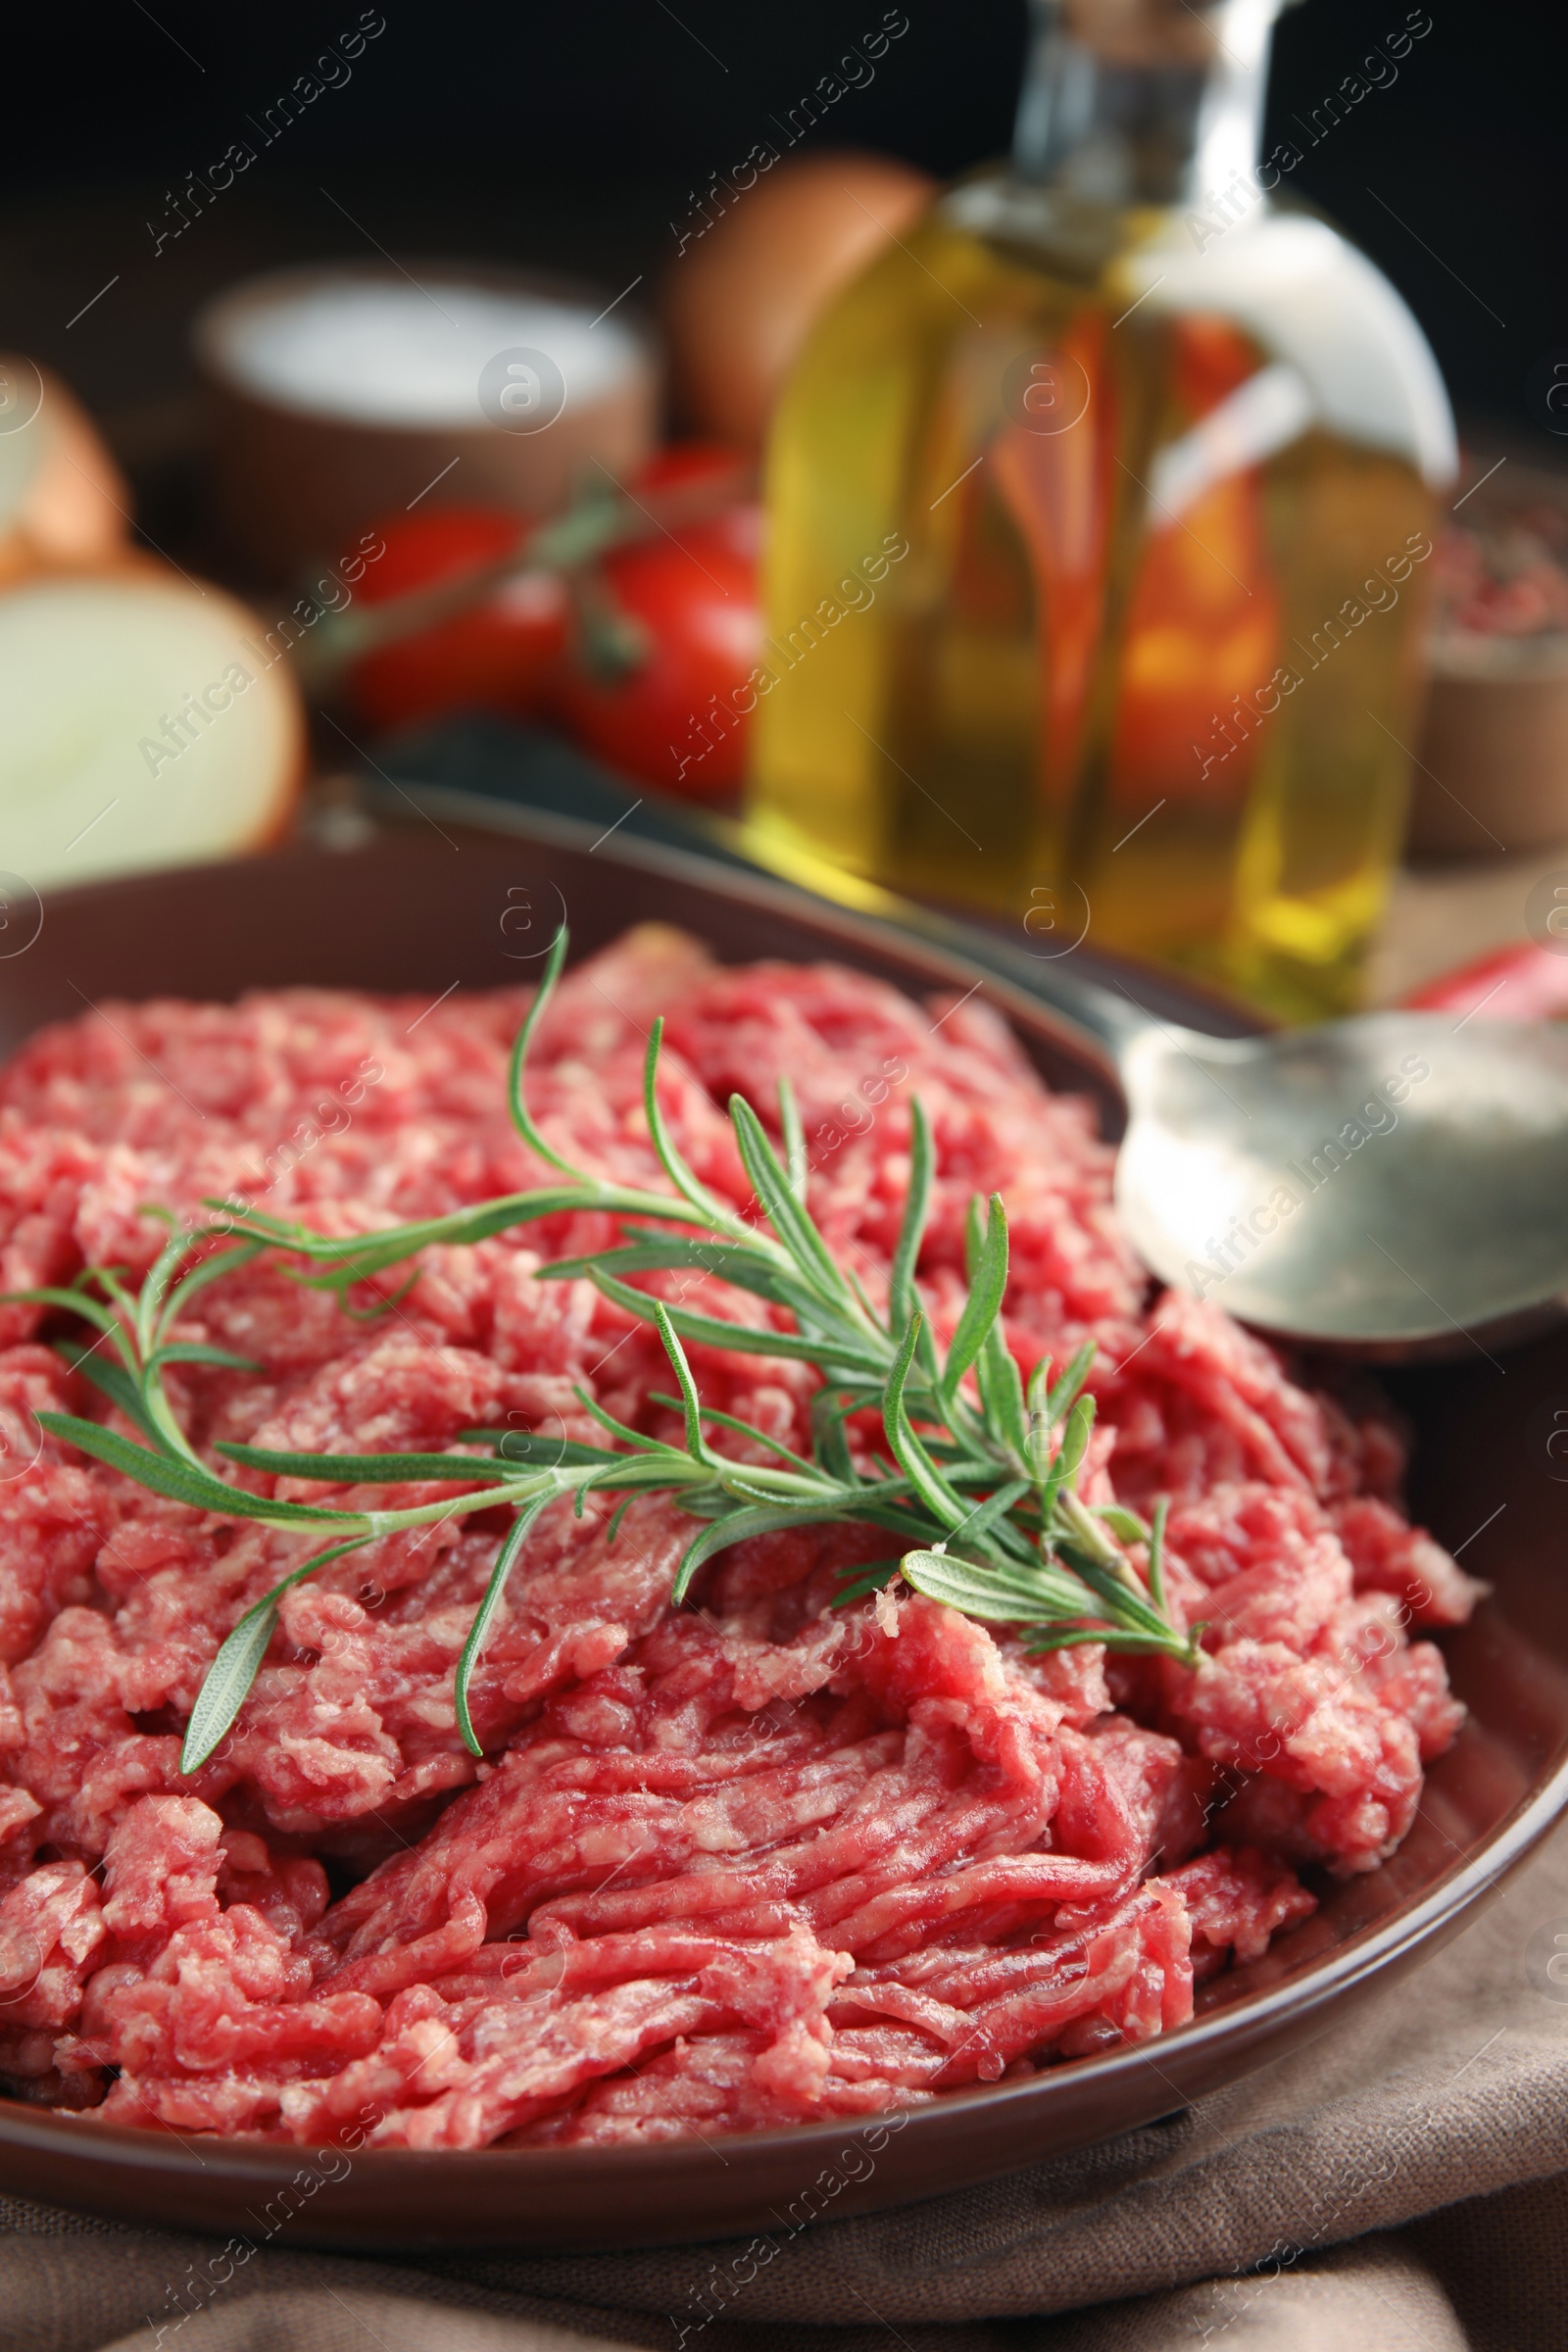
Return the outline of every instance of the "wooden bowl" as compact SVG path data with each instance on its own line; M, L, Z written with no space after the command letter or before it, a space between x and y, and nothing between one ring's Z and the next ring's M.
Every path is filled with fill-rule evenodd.
M1568 634L1556 630L1511 638L1445 626L1434 629L1428 644L1430 681L1412 784L1409 847L1417 856L1476 859L1568 841ZM1532 464L1517 450L1491 464L1491 450L1471 456L1467 470L1480 476L1456 504L1454 526L1490 533L1520 524L1533 529L1540 510L1553 511L1560 520L1554 543L1568 525L1568 471Z
M874 2141L874 2123L836 2123L663 2145L434 2153L368 2149L346 2161L245 2138L192 2141L0 2100L0 2189L139 2224L254 2235L257 2212L310 2170L314 2188L288 2192L290 2242L406 2251L423 2247L609 2248L712 2239L773 2227L828 2166L841 2181L837 2217L950 2191L1150 2123L1320 2034L1358 1997L1411 1965L1465 1922L1568 1805L1568 1580L1561 1572L1561 1495L1531 1416L1568 1398L1568 1342L1554 1338L1511 1357L1505 1381L1486 1362L1404 1375L1398 1393L1418 1431L1413 1504L1450 1544L1491 1523L1467 1557L1495 1587L1472 1623L1442 1643L1470 1718L1455 1746L1431 1770L1417 1825L1390 1864L1348 1883L1321 1882L1322 1908L1257 1962L1211 1983L1191 2025L1154 2042L1064 2064L1034 2079L943 2096ZM517 907L536 910L546 943L564 910L582 955L649 916L688 926L723 959L834 957L915 992L985 985L1050 1081L1090 1091L1116 1126L1115 1089L1106 1069L1086 1065L1027 993L913 937L681 852L594 838L592 828L430 794L432 815L349 852L298 848L242 863L121 881L50 898L36 944L5 966L0 1051L10 1052L42 1021L75 1016L86 999L176 993L206 999L296 982L406 992L516 983Z
M1418 766L1414 772L1409 846L1418 855L1474 858L1551 846L1568 840L1568 637L1553 635L1535 639L1451 638L1435 640Z
M506 429L481 408L477 373L471 403L434 422L399 421L390 413L352 414L283 398L258 381L246 346L263 321L310 299L371 288L406 298L417 318L421 295L429 305L429 330L439 336L443 293L450 303L454 289L564 304L592 318L612 300L605 291L561 278L447 264L420 265L417 285L392 264L278 270L244 282L210 304L197 318L192 339L209 408L217 509L223 534L251 576L284 582L313 561L345 556L367 524L422 504L494 504L539 517L561 512L586 478L604 487L604 472L621 481L647 458L657 438L660 375L654 345L636 314L620 304L605 323L625 365L603 388L578 398L567 384L561 410L540 429Z

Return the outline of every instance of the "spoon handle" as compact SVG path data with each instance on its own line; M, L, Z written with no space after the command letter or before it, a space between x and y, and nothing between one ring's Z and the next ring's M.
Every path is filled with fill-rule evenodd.
M918 932L935 944L995 974L1050 1009L1066 1040L1117 1074L1135 1041L1152 1027L1166 1025L1158 1009L1148 1009L1131 991L1107 986L1071 967L1068 954L1042 957L1017 949L980 924L959 923L917 905L900 901L896 918L899 929ZM1151 976L1152 990L1160 985Z

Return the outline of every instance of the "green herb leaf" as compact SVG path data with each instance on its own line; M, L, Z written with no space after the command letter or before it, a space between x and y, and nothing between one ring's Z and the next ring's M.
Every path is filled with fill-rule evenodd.
M1149 1540L1150 1530L1136 1513L1118 1504L1098 1504L1091 1506L1094 1515L1124 1543L1143 1543Z
M652 1270L690 1270L712 1276L795 1311L810 1312L817 1301L802 1283L791 1281L787 1271L749 1246L678 1236L649 1236L631 1244L586 1257L553 1261L538 1268L537 1280L596 1279L602 1271L617 1276Z
M956 1399L960 1381L977 1358L988 1334L995 1325L1006 1285L1008 1265L1007 1231L1004 1207L1000 1195L992 1195L989 1206L989 1219L972 1285L951 1342L942 1378L942 1394L949 1403Z
M793 1086L786 1072L778 1080L778 1095L781 1132L785 1147L785 1165L789 1184L798 1201L805 1207L808 1190L808 1160L806 1140Z
M179 1458L140 1446L90 1421L45 1411L35 1416L46 1430L167 1497L205 1510L215 1510L232 1516L264 1519L278 1524L315 1524L358 1516L338 1511L256 1497L206 1473Z
M895 1342L901 1339L920 1308L915 1283L916 1269L927 1219L933 1169L933 1155L929 1124L917 1098L910 1103L910 1172L902 1221L891 1269L889 1298L890 1327ZM936 1374L935 1348L928 1324L921 1325L920 1357L928 1373Z
M1059 1379L1046 1394L1045 1408L1048 1423L1054 1425L1077 1399L1092 1367L1097 1349L1094 1342L1087 1342L1079 1348Z
M57 1340L51 1343L55 1351L73 1372L77 1373L111 1401L156 1446L161 1446L158 1434L143 1405L140 1388L123 1365L89 1348L81 1349L75 1341Z
M1150 1593L1154 1606L1163 1618L1168 1614L1164 1585L1163 1568L1165 1531L1169 1508L1168 1498L1162 1496L1155 1503L1152 1514L1148 1552L1148 1573Z
M1095 1398L1091 1396L1080 1396L1072 1406L1055 1459L1040 1489L1042 1517L1048 1520L1061 1493L1070 1488L1086 1454L1095 1417Z
M1096 1614L1093 1595L1065 1579L1021 1566L1004 1568L988 1562L978 1562L945 1551L923 1548L906 1553L900 1565L906 1581L929 1597L970 1616L993 1622L1029 1623Z
M889 1446L921 1501L943 1527L956 1528L969 1515L964 1504L936 1468L911 1428L904 1402L904 1394L921 1326L919 1317L909 1323L888 1382L884 1402L884 1427Z
M179 1765L181 1774L191 1775L205 1763L228 1732L252 1687L277 1625L281 1594L321 1566L364 1545L370 1539L362 1535L319 1552L290 1574L239 1620L220 1648L203 1681L185 1732Z
M720 1232L744 1234L744 1228L734 1212L696 1177L669 1136L658 1100L657 1073L664 1024L660 1016L653 1026L644 1065L644 1108L651 1139L664 1172L687 1202L698 1211L704 1223Z
M113 1336L118 1330L118 1320L112 1311L101 1302L86 1296L78 1289L45 1286L32 1289L0 1294L0 1305L9 1303L51 1305L75 1313L95 1324L102 1334Z
M683 1339L726 1349L784 1356L834 1368L861 1370L874 1377L880 1368L874 1353L864 1345L839 1340L827 1334L807 1336L703 1316L681 1306L669 1305L665 1308L671 1325ZM591 1277L604 1295L643 1321L655 1322L652 1297L620 1282L615 1276L599 1271Z
M209 1254L174 1285L169 1280L179 1262L179 1256L205 1238L200 1234L173 1237L159 1260L160 1268L168 1258L170 1272L162 1277L154 1298L154 1307L162 1310L148 1324L148 1337L141 1342L145 1353L151 1337L160 1336L187 1305L191 1298L215 1282L226 1278L239 1267L256 1259L263 1246L259 1241L244 1242Z
M898 1555L863 1564L838 1592L828 1605L835 1610L886 1589L900 1570L902 1562Z
M634 1430L612 1415L597 1403L579 1384L574 1384L574 1394L586 1411L609 1432L639 1452L652 1455L666 1456L677 1462L684 1459L680 1449Z
M557 1495L544 1495L521 1512L501 1545L483 1596L461 1654L455 1674L454 1694L458 1726L466 1746L476 1756L482 1757L483 1749L473 1726L468 1703L469 1685L495 1616L504 1597L507 1581L528 1536L541 1513Z
M810 1410L814 1451L823 1468L842 1486L852 1486L858 1482L843 1424L849 1415L878 1401L876 1393L845 1392L836 1388L825 1387L813 1397Z
M534 1153L577 1184L586 1181L578 1171L547 1143L529 1113L522 1086L526 1062L533 1039L553 995L567 954L568 934L564 924L550 950L535 997L519 1028L509 1062L508 1109L518 1135Z
M1030 1490L1032 1482L1027 1479L1019 1479L1003 1486L964 1520L957 1531L971 1547L978 1547L990 1533ZM1023 1555L1028 1558L1027 1546Z
M235 1218L235 1230L262 1240L266 1246L299 1255L325 1271L301 1277L307 1287L343 1291L403 1263L430 1246L471 1244L539 1219L590 1206L630 1214L657 1214L691 1222L694 1214L684 1202L614 1188L599 1187L587 1185L554 1186L502 1198L375 1235L323 1236L301 1224L285 1225L253 1212Z
M853 1293L802 1202L797 1198L760 1122L749 1103L738 1093L730 1098L729 1110L736 1141L748 1176L768 1220L806 1281L828 1305L855 1307Z
M687 1452L698 1462L710 1463L715 1459L707 1445L702 1426L702 1408L688 1361L665 1304L655 1298L652 1302L653 1318L676 1377L682 1398Z
M671 1598L677 1603L684 1599L699 1569L718 1552L752 1537L806 1524L833 1523L843 1515L833 1503L816 1507L793 1505L746 1505L709 1523L687 1548L677 1568Z
M708 1405L701 1405L703 1421L728 1429L764 1446L801 1472L815 1473L817 1466L750 1422ZM684 1410L683 1400L658 1392L650 1392L650 1401L677 1411Z
M219 1347L193 1343L174 1343L158 1348L144 1359L148 1372L170 1363L194 1363L255 1374L261 1373L264 1367L255 1360Z
M234 1442L219 1442L215 1450L238 1463L277 1476L337 1484L509 1481L515 1477L517 1466L482 1456L459 1454L322 1454L259 1447ZM616 1459L613 1453L593 1458Z
M976 1366L984 1419L1004 1443L1014 1466L1025 1473L1031 1473L1029 1427L1022 1380L999 1320L993 1323L982 1346Z
M457 1433L461 1442L492 1444L503 1461L510 1464L536 1464L552 1468L611 1462L620 1458L609 1449L533 1432L498 1429L466 1429Z

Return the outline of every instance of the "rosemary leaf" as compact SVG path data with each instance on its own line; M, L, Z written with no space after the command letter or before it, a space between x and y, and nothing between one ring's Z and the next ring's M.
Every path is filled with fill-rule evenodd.
M1086 1381L1097 1351L1093 1341L1084 1344L1075 1354L1056 1383L1048 1389L1045 1398L1045 1410L1048 1423L1054 1426L1078 1398Z
M1069 1489L1086 1453L1095 1418L1095 1398L1091 1396L1080 1396L1071 1407L1055 1459L1040 1488L1040 1506L1043 1519L1048 1520L1063 1491Z
M1023 1624L1095 1614L1094 1599L1087 1590L1062 1578L1021 1567L1004 1569L934 1548L919 1548L906 1553L901 1566L906 1581L929 1597L974 1617L994 1622Z
M144 1409L139 1387L131 1374L123 1365L89 1348L83 1350L73 1341L58 1340L53 1343L54 1350L72 1371L76 1372L111 1401L156 1447L158 1439L154 1426Z
M141 1340L144 1353L154 1333L167 1328L193 1297L214 1282L227 1277L241 1266L255 1259L265 1245L256 1239L215 1251L201 1261L171 1288L167 1276L154 1297L157 1321L148 1323L148 1336ZM198 1233L172 1239L161 1257L171 1258L171 1274L178 1262L176 1252L208 1238Z
M219 1347L195 1343L173 1343L155 1348L145 1359L146 1370L151 1371L170 1363L193 1363L256 1374L262 1373L264 1367L255 1360Z
M491 1444L503 1462L514 1464L536 1464L550 1468L611 1462L620 1458L609 1449L533 1432L500 1428L494 1429L466 1429L458 1432L459 1442Z
M916 1099L910 1109L910 1171L903 1219L892 1264L890 1283L890 1320L894 1339L901 1340L919 1306L914 1285L916 1267L927 1217L932 1174L932 1152L929 1126L922 1107Z
M971 1288L951 1341L941 1382L942 1396L950 1405L956 1398L959 1383L977 1358L987 1337L995 1325L1006 1285L1008 1265L1006 1217L1000 1194L990 1197L989 1219Z
M897 1555L864 1564L840 1589L828 1606L839 1609L886 1589L902 1568L902 1558Z
M318 1568L364 1545L370 1538L361 1535L319 1552L292 1572L241 1617L220 1648L203 1681L184 1735L179 1765L182 1774L192 1774L204 1764L228 1732L250 1690L276 1629L281 1594Z
M574 1384L574 1393L584 1408L602 1427L638 1452L679 1460L685 1459L680 1449L636 1431L612 1416L593 1399L580 1384Z
M579 1170L554 1151L537 1128L528 1109L523 1090L525 1066L532 1040L552 996L564 961L568 944L567 931L564 924L553 942L534 1000L520 1025L509 1063L508 1103L512 1122L522 1140L535 1154L578 1185L586 1181Z
M844 1514L836 1501L816 1507L797 1504L777 1505L750 1505L730 1511L709 1523L688 1546L677 1567L671 1598L677 1603L684 1599L699 1569L716 1553L750 1538L797 1526L837 1522Z
M1029 1427L1023 1384L1015 1360L1002 1331L1000 1320L993 1323L985 1338L976 1364L983 1418L1002 1440L1015 1467L1026 1474L1030 1472Z
M658 1100L657 1083L658 1061L663 1034L663 1017L657 1018L650 1036L644 1069L644 1108L650 1135L662 1166L678 1193L712 1230L745 1238L745 1228L733 1209L719 1200L695 1175L669 1136Z
M796 1469L808 1474L817 1474L817 1466L750 1422L704 1404L701 1408L703 1420L730 1430L767 1448ZM657 1391L650 1393L650 1401L677 1411L683 1410L682 1400Z
M531 1530L544 1509L559 1496L546 1494L520 1513L501 1544L486 1590L474 1618L456 1668L454 1686L455 1710L460 1735L470 1753L482 1758L483 1750L472 1724L468 1701L469 1685L493 1621L503 1599L510 1573Z
M921 1319L917 1317L909 1324L888 1381L884 1401L884 1426L888 1444L921 1502L941 1524L952 1529L961 1525L968 1514L961 1499L937 1469L911 1428L904 1401L905 1388L918 1339Z
M602 1270L617 1276L652 1270L690 1270L712 1276L799 1313L810 1313L817 1302L802 1283L792 1282L787 1271L753 1248L679 1236L650 1236L594 1255L549 1262L538 1269L539 1280L595 1279Z
M875 1377L882 1368L869 1347L824 1335L790 1333L705 1316L681 1306L669 1305L666 1309L671 1326L684 1339L726 1349L785 1356L817 1364L820 1368L843 1367ZM591 1277L604 1295L643 1321L655 1322L652 1297L620 1282L615 1276L600 1271Z
M408 1453L359 1454L321 1454L258 1447L234 1442L219 1442L216 1450L238 1463L277 1476L336 1484L508 1481L515 1476L515 1465L479 1455ZM606 1452L592 1457L612 1460L620 1457Z
M115 1336L119 1327L114 1313L100 1301L93 1299L79 1290L49 1286L0 1294L0 1304L32 1304L51 1305L71 1311L93 1323L104 1336Z
M855 1483L856 1473L844 1430L844 1420L853 1412L875 1400L874 1396L825 1386L813 1398L810 1409L814 1450L823 1468L839 1483L847 1486Z
M967 1517L958 1531L971 1546L978 1546L1011 1508L1029 1492L1032 1482L1027 1479L1019 1479L1003 1486Z
M653 1319L676 1376L682 1399L687 1451L695 1461L711 1464L715 1459L707 1445L702 1426L702 1408L688 1361L666 1306L661 1299L651 1301Z
M255 1496L200 1470L182 1457L158 1452L125 1440L98 1424L68 1415L40 1411L35 1418L48 1431L165 1496L200 1509L285 1524L313 1524L355 1516L338 1511Z
M1155 1503L1152 1514L1148 1552L1148 1581L1152 1600L1162 1617L1168 1614L1163 1576L1164 1538L1169 1506L1168 1498L1162 1496Z
M797 1199L785 1169L779 1162L759 1117L739 1094L730 1097L729 1111L738 1149L760 1204L781 1244L794 1259L798 1270L826 1305L855 1308L858 1304L803 1203Z
M785 1148L785 1169L791 1190L804 1208L807 1202L808 1184L808 1161L806 1140L793 1086L787 1074L781 1074L777 1085L781 1133Z
M1136 1513L1118 1504L1096 1504L1091 1507L1093 1516L1104 1525L1124 1543L1148 1543L1151 1531Z

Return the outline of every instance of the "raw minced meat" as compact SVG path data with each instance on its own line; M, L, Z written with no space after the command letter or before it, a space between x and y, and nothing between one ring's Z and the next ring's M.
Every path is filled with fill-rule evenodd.
M667 1499L551 1508L530 1539L472 1687L482 1764L457 1734L453 1670L504 1527L495 1513L394 1533L289 1592L270 1654L231 1734L193 1779L178 1774L181 1728L223 1635L311 1546L306 1539L175 1506L55 1442L0 1488L0 2067L14 2094L153 2127L426 2147L644 2140L865 2113L1019 2074L1180 2026L1200 1981L1313 1908L1297 1870L1366 1871L1394 1849L1458 1719L1438 1650L1406 1630L1462 1620L1477 1589L1395 1505L1398 1446L1388 1422L1313 1396L1214 1307L1151 1290L1110 1210L1111 1156L1083 1102L1050 1095L983 1002L917 1004L837 967L718 969L679 934L646 929L568 977L543 1026L529 1088L543 1129L580 1164L658 1185L640 1100L645 1032L666 1014L663 1102L698 1174L737 1205L750 1198L722 1103L737 1086L767 1115L787 1070L811 1138L813 1213L872 1296L884 1295L907 1179L911 1097L930 1114L939 1171L918 1277L940 1332L958 1311L969 1197L1001 1190L1012 1222L1005 1333L1022 1366L1096 1342L1090 1499L1170 1497L1171 1608L1206 1628L1199 1670L1084 1647L1032 1661L1012 1640L907 1592L830 1612L839 1571L886 1543L841 1527L753 1539L706 1570L694 1607L670 1608L671 1573L694 1525ZM223 1196L344 1233L440 1212L542 1180L505 1116L504 1068L521 993L394 1001L297 989L220 1005L122 1004L43 1033L0 1076L0 1285L62 1282L92 1262L144 1268L165 1230L143 1212ZM540 1282L541 1262L609 1245L612 1221L582 1212L423 1254L413 1288L368 1319L263 1257L207 1291L181 1336L239 1351L259 1373L181 1365L169 1386L194 1439L321 1450L440 1449L476 1424L593 1438L575 1389L657 1435L669 1374L656 1338L582 1281ZM799 1446L813 1376L788 1359L692 1348L705 1398ZM18 1304L0 1308L0 1412L14 1441L38 1407L108 1413ZM339 1503L413 1500L441 1491L281 1486ZM743 1304L710 1281L705 1307Z

